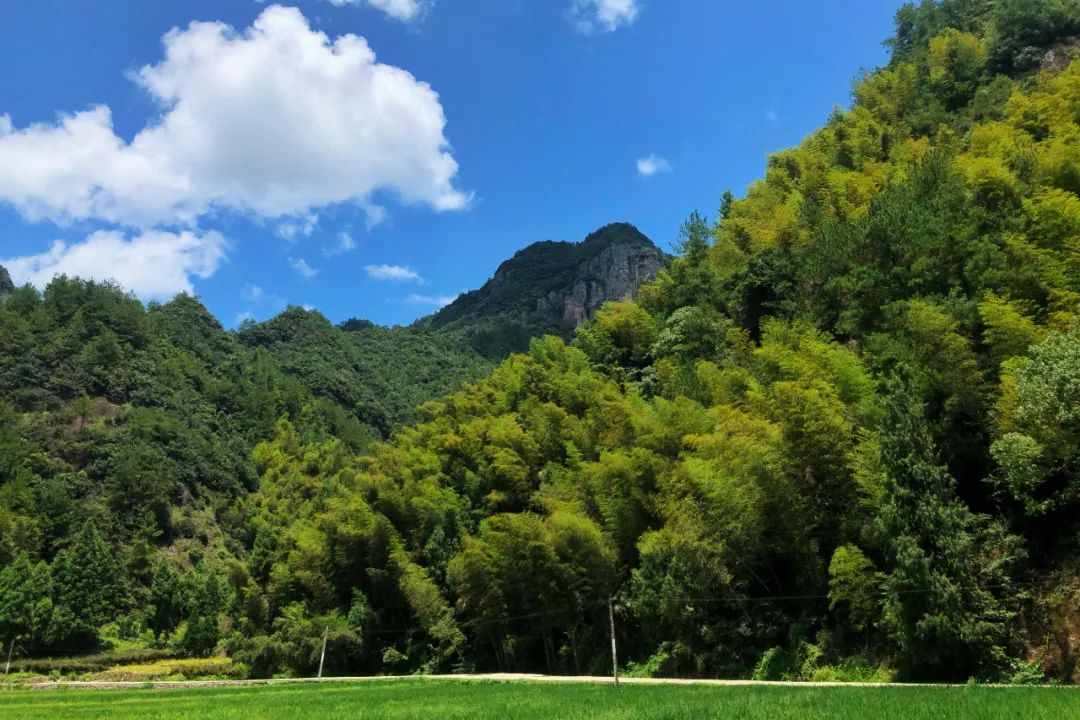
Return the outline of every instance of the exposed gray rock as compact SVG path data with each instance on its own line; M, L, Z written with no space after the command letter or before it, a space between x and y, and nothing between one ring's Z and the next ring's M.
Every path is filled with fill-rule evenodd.
M1 299L11 293L15 288L7 270L2 266L0 266L0 299Z
M575 328L579 327L592 317L604 302L631 299L638 287L652 279L666 262L666 257L662 251L652 245L617 240L577 267L572 284L566 289L553 291L538 301L537 311L559 314L567 324Z
M474 348L487 358L498 359L527 348L530 338L550 334L572 339L575 330L591 318L604 302L631 298L639 286L650 281L669 258L635 227L627 223L613 223L598 229L581 242L543 241L527 246L499 266L491 279L479 289L465 293L433 315L418 321L417 325L439 332L463 334Z
M1056 72L1060 72L1066 69L1075 58L1080 57L1080 40L1074 39L1058 45L1045 52L1040 59L1039 66L1040 70L1051 70Z

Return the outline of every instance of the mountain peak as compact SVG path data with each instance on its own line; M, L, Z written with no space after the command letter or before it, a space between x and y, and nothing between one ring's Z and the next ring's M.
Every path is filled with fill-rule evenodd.
M589 319L604 302L630 298L640 285L650 280L667 261L667 257L650 239L629 223L619 222L606 225L591 233L582 242L540 241L525 247L500 265L491 279L479 289L466 293L432 316L421 321L432 329L462 334L480 352L490 358L525 349L530 338L539 334L552 334L570 338L576 328Z
M654 243L635 226L627 222L615 222L603 226L592 232L582 241L581 245L612 244L629 244L642 246L655 247Z

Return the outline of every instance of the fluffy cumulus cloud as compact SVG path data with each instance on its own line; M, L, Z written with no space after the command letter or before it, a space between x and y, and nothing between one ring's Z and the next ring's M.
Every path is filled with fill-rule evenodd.
M423 283L422 276L408 267L396 265L381 264L379 265L369 265L365 266L365 272L371 279L401 282L412 282Z
M638 159L636 163L638 173L644 177L648 177L660 172L665 172L671 169L670 165L666 159L659 157L654 154L652 154L647 157Z
M54 276L63 274L101 281L113 280L143 299L166 299L180 292L193 292L191 277L206 278L213 274L225 258L227 243L218 232L210 233L145 231L130 238L120 231L103 231L92 232L84 241L70 244L60 240L55 241L47 251L40 254L0 260L19 285L28 282L43 288Z
M633 23L640 11L640 5L638 0L573 0L568 10L568 16L573 25L582 33L589 34L600 32L612 32L620 27Z
M48 218L59 222L89 218L142 227L194 223L201 215L220 208L270 217L307 217L313 208L347 201L382 212L368 199L376 190L394 192L402 201L443 210L462 209L471 199L453 185L458 168L444 134L446 120L436 91L404 70L378 62L364 38L349 33L333 39L312 29L300 10L274 5L265 9L248 29L238 32L220 22L196 22L164 36L164 59L141 69L133 76L161 107L161 116L126 142L115 133L109 108L102 106L62 116L54 123L33 124L17 130L7 116L0 115L0 200L9 202L30 219ZM406 0L372 2L402 12L412 4Z
M368 5L384 12L391 17L403 21L410 21L421 17L430 7L434 3L430 0L329 0L334 5L340 7L348 5Z

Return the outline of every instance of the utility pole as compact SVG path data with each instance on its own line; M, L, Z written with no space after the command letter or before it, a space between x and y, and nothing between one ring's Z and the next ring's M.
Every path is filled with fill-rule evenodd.
M4 674L6 679L9 672L14 643L14 639L13 637L9 644L9 650L5 667L5 672Z
M611 638L611 644L614 684L618 689L619 681L617 655L613 606L613 598L609 597L608 605L609 609L609 618Z
M322 647L318 672L318 678L321 679L323 674L323 669L326 651L326 647L328 634L328 626L324 630L324 634L322 643Z

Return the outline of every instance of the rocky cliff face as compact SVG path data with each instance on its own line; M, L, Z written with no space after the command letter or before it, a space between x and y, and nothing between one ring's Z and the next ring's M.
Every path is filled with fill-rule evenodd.
M562 319L573 328L579 327L592 317L602 304L609 301L630 299L638 287L652 279L666 262L666 255L650 242L646 245L631 239L620 238L602 248L600 252L584 261L575 270L572 284L564 289L551 291L537 302L538 312L560 314Z
M462 335L483 355L494 358L525 349L531 337L550 333L571 339L574 330L588 320L604 302L630 298L640 285L650 280L667 261L667 256L636 228L628 223L615 223L600 228L578 243L543 241L528 246L500 265L492 278L479 289L463 294L453 303L417 324L435 331Z
M6 268L0 265L0 298L2 298L14 291L14 286Z

